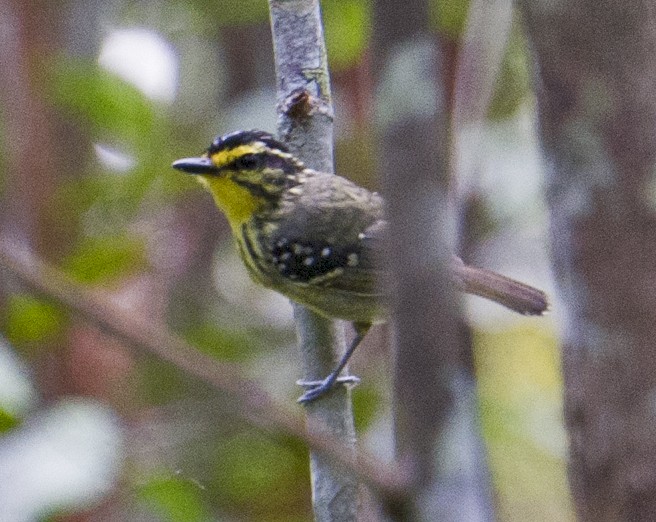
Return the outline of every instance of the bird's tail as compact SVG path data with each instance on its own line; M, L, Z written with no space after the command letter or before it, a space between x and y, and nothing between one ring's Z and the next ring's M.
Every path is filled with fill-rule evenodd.
M491 300L523 315L541 315L550 309L547 296L543 291L494 272L488 270L467 266L457 257L454 262L454 273L456 282L462 291Z

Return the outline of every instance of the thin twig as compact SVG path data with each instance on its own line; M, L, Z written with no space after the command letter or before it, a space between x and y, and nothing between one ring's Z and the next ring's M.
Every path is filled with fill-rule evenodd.
M384 464L372 456L360 451L358 461L343 453L343 445L331 439L321 427L315 425L312 431L306 430L302 417L274 399L255 382L247 380L235 366L220 362L202 353L171 332L164 326L111 303L107 298L80 285L56 268L16 245L4 242L0 247L0 265L29 288L56 301L115 338L129 345L143 349L208 384L217 390L228 394L237 401L236 414L250 424L266 430L291 436L303 441L316 451L324 454L344 468L349 469L382 494L393 497L401 495L405 489L402 470L393 463Z

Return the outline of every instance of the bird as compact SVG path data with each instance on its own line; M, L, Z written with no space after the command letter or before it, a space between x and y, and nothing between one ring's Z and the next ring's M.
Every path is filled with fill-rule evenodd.
M327 318L349 321L354 326L355 336L333 371L322 381L298 382L308 388L298 401L307 404L325 395L339 382L358 382L355 376L339 377L349 359L372 325L386 320L385 294L381 284L385 276L384 257L387 226L383 197L338 175L309 169L284 143L267 132L259 130L241 130L216 137L202 155L173 161L172 168L194 176L210 192L216 205L226 216L241 258L252 279ZM487 298L523 315L543 315L549 307L548 298L542 291L494 272L466 265L454 255L450 269L456 286L465 292Z

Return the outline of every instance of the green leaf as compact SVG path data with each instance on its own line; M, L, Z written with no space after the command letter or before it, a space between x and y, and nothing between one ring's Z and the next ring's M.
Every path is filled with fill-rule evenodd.
M298 497L298 491L306 477L306 459L303 449L287 443L282 440L278 441L250 432L242 432L221 444L219 450L216 482L221 485L221 494L228 503L240 506L240 510L249 511L251 520L289 520L291 514L299 511L292 506Z
M250 24L267 21L269 16L268 3L260 0L219 0L217 3L211 2L207 9L212 11L216 10L215 22L224 27L232 27L236 25Z
M116 76L99 68L95 63L69 59L59 61L55 66L52 76L52 95L55 103L70 110L73 114L89 123L95 139L109 134L118 139L132 143L141 141L152 132L155 122L154 104L135 87Z
M61 332L67 316L55 305L48 301L25 294L14 294L8 298L6 312L6 335L9 342L13 344L20 344L53 341Z
M488 109L488 117L493 120L497 120L511 117L522 104L531 90L530 81L530 70L527 47L525 39L518 28L518 24L514 24L496 84L494 93Z
M156 477L147 482L138 492L139 498L161 517L157 520L172 522L208 522L213 519L205 505L202 498L203 489L197 484L191 481L175 477Z
M365 0L323 0L322 6L327 52L332 69L344 68L355 65L361 58L368 45L371 34L371 20L370 3Z
M63 264L64 269L77 281L88 284L101 284L110 282L136 272L147 266L145 249L142 241L123 236L113 236L109 237L97 237L84 239L76 248L72 255Z
M352 394L354 415L356 422L356 427L358 432L365 431L380 414L381 397L377 388L371 385L362 384L357 387L357 392Z
M198 348L202 351L215 357L231 361L242 361L247 359L255 352L260 352L261 344L255 336L247 334L249 332L227 330L210 323L203 323L187 329L185 337L190 343Z
M439 32L454 39L460 38L464 30L469 10L469 0L434 0L431 4L431 20Z
M16 427L20 424L20 419L16 416L11 413L0 407L0 434L8 431Z

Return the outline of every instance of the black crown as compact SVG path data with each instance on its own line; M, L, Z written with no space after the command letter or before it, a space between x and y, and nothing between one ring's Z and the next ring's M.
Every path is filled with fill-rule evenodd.
M256 141L262 142L269 147L284 152L289 152L289 149L282 143L277 140L269 133L259 130L248 130L244 131L237 131L221 136L215 138L207 152L211 155L223 150L227 150Z

